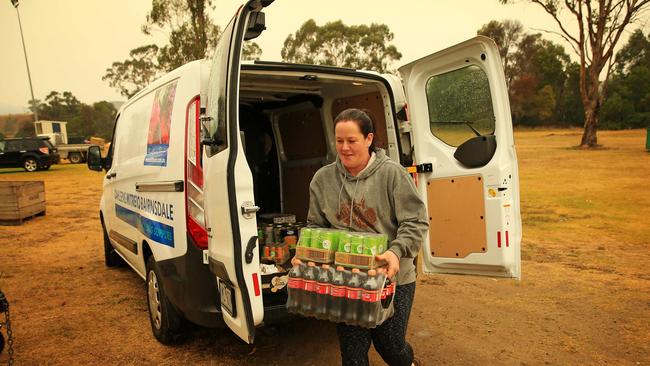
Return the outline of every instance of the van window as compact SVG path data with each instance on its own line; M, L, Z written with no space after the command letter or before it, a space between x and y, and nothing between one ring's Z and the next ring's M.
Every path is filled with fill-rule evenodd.
M226 106L227 94L226 85L227 85L230 38L232 35L235 19L234 17L225 29L214 53L212 65L210 73L210 89L208 93L208 113L211 118L208 125L208 134L215 143L208 150L208 155L213 155L227 148L228 144L228 130L225 110ZM230 113L235 113L235 111L230 111Z
M111 168L113 160L114 148L116 138L116 132L115 134L117 127L119 119L120 121L120 116L119 113L116 117L115 122L113 129L111 140L107 154L105 159L104 168L107 172Z
M432 134L447 144L455 147L476 135L473 129L484 135L494 134L495 120L487 75L481 68L475 65L471 65L463 68L429 78L426 84L426 91L429 114L430 127Z

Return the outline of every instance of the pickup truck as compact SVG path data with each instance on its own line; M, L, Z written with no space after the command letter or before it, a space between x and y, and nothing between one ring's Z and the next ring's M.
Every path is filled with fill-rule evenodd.
M72 163L76 164L85 162L88 150L88 149L92 144L85 143L83 137L76 140L73 136L68 137L66 126L67 122L61 121L49 121L41 120L35 122L35 128L37 136L42 137L46 136L50 138L50 142L57 147L61 159L66 159Z

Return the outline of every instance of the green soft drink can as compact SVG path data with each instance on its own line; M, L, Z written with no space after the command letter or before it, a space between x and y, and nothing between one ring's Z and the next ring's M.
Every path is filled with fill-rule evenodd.
M376 255L380 252L378 252L381 239L381 235L371 234L367 234L363 239L363 254L370 255Z
M318 241L318 248L320 249L324 249L329 250L333 249L333 246L337 245L337 235L336 231L332 230L321 230Z
M313 228L311 232L311 236L309 241L309 245L308 246L312 248L317 248L319 247L318 240L319 242L320 233L322 229L317 228Z
M298 246L306 247L310 246L313 230L312 228L303 227L300 231Z
M380 237L378 249L378 254L383 254L387 249L388 236L385 234L380 234Z
M339 244L337 250L341 252L350 253L351 251L351 242L352 234L347 232L341 232L339 236Z
M363 246L364 236L366 235L360 234L352 234L352 236L350 242L350 253L355 254L363 254Z

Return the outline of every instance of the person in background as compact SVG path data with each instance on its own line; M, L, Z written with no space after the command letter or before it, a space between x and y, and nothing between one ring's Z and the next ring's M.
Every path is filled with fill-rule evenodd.
M312 226L357 231L381 233L388 235L388 251L376 256L376 260L385 262L384 270L389 278L396 276L397 286L394 301L394 315L376 328L370 329L338 323L337 329L343 365L369 365L368 354L371 342L386 364L400 366L419 365L419 361L414 358L413 350L405 338L408 321L414 297L416 274L414 260L420 249L428 224L425 206L418 193L411 177L401 165L391 160L383 150L373 145L374 131L373 123L367 112L352 108L341 112L334 120L337 157L335 162L325 166L316 172L310 184L310 203L307 221ZM294 258L294 265L301 262Z

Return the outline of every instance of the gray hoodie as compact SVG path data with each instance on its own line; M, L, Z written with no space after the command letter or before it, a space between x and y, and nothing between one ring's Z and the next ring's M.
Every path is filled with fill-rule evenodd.
M354 231L385 233L388 237L388 249L397 255L400 260L400 270L397 277L398 285L408 284L415 281L415 270L413 259L419 252L428 224L425 206L418 193L411 177L402 166L387 157L383 149L375 149L375 158L370 160L368 166L355 177L349 174L337 156L336 162L326 165L317 171L310 184L310 204L307 221L312 225Z

